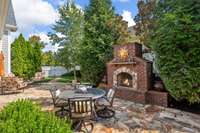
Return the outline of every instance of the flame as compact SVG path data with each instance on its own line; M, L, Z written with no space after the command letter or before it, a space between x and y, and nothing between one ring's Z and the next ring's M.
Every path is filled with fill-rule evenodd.
M128 87L130 84L128 79L127 79L125 80L124 80L123 84L127 85Z

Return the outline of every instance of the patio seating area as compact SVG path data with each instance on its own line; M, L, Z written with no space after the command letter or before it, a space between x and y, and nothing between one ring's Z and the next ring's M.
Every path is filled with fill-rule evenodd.
M113 107L115 111L115 117L117 118L100 119L97 121L93 121L94 124L93 133L139 133L151 131L157 133L162 133L166 132L169 133L195 133L200 132L200 116L182 111L158 106L146 105L136 103L115 98L113 102ZM43 84L31 86L24 91L23 93L19 93L10 95L0 95L0 109L1 109L10 102L15 101L18 99L25 98L31 99L41 105L44 111L54 112L59 110L55 108L52 100L51 95L48 89L54 86L63 90L70 89L71 86L62 84Z

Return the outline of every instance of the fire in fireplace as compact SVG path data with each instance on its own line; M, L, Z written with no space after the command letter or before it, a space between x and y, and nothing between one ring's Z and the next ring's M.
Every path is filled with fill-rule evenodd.
M133 81L131 80L133 80L131 75L127 73L123 72L117 75L117 86L126 87L132 87L132 85Z

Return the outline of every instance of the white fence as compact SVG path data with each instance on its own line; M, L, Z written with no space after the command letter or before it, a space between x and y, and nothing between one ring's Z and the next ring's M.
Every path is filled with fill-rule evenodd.
M42 66L42 73L44 74L44 78L45 77L60 76L69 72L67 69L61 66Z

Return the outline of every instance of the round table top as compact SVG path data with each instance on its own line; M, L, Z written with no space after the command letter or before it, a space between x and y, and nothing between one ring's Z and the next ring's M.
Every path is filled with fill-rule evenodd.
M105 96L106 92L104 90L96 88L88 88L87 91L87 93L79 93L75 91L77 90L68 90L62 91L60 95L59 94L59 98L66 99L66 100L70 98L86 97L90 97L95 100L96 99L98 99L104 96Z

